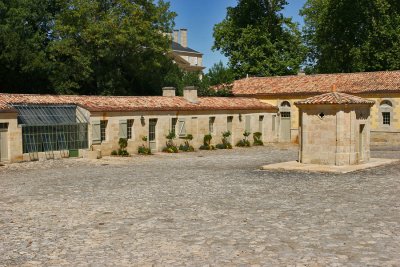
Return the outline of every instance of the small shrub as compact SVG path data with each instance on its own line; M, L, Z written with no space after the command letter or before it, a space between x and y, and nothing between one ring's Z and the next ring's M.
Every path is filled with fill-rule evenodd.
M253 145L256 146L262 146L264 145L261 139L262 135L262 133L260 132L257 132L253 133L253 141L254 139Z
M247 131L246 130L243 134L244 138L245 139L243 139L238 142L237 142L236 146L241 147L250 147L251 145L249 140L248 139L248 135L249 137L251 133Z
M152 154L150 149L144 145L142 145L138 147L138 153L141 154L146 155L150 155Z
M149 155L153 154L151 153L151 149L150 148L145 145L147 144L142 144L142 145L138 147L138 154ZM143 136L142 139L143 142L147 142L148 139L147 136Z
M214 150L215 148L212 144L211 146L212 135L210 134L206 134L203 139L203 145L201 145L199 149L202 150Z
M162 151L168 153L177 153L179 152L177 147L172 140L176 138L176 136L175 132L170 131L168 135L165 137L169 140L166 142L166 146L164 147Z
M221 138L222 143L221 144L217 144L216 147L216 148L221 149L232 149L232 145L231 144L228 140L229 136L231 136L231 132L229 131L227 131L222 133L222 140Z
M184 152L193 152L195 147L191 146L190 141L193 140L193 135L189 134L188 134L182 139L186 139L185 140L184 144L182 144L179 146L179 150L183 151Z
M117 153L118 153L119 156L129 156L129 153L124 149L118 149Z
M118 153L116 150L113 150L111 153L111 155L115 156L119 154Z
M129 154L126 149L127 145L128 147L128 142L126 138L120 138L118 144L119 142L119 147L120 147L117 152L118 155L123 156L129 156Z

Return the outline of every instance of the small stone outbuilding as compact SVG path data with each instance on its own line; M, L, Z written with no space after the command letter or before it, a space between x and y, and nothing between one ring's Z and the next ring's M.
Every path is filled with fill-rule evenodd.
M376 101L369 100L359 97L347 94L335 92L331 92L296 102L294 103L299 109L299 162L308 164L334 165L339 166L360 164L368 162L370 158L370 110Z

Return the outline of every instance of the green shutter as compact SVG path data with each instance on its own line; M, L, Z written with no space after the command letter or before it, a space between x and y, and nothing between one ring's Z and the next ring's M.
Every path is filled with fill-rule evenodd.
M119 123L119 138L123 138L127 139L127 120L120 120Z
M249 115L245 117L245 129L247 132L251 132L251 118Z
M185 119L179 119L178 128L179 137L180 136L186 136L186 130Z
M100 125L100 121L93 121L92 124L92 143L95 144L101 143L101 136Z

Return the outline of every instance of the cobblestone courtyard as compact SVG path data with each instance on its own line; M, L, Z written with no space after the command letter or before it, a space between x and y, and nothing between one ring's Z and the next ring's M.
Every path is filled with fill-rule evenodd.
M297 151L295 147L269 147L169 155L163 154L146 157L137 156L118 159L108 158L94 162L72 159L8 165L0 168L0 266L26 265L57 266L64 265L121 266L126 265L149 266L169 265L212 266L258 266L400 266L400 165L392 165L343 175L261 171L257 169L262 165L296 159ZM400 158L400 151L373 151L372 157Z

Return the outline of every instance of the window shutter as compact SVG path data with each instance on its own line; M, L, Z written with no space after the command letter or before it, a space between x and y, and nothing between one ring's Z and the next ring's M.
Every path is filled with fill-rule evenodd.
M120 120L119 123L119 138L123 138L127 139L128 134L127 133L128 130L127 129L128 125L127 127L127 120Z
M179 134L177 135L181 136L185 136L186 134L186 129L185 120L183 119L179 119L178 128L178 132Z
M245 119L245 129L247 132L251 132L251 118L250 116L246 116Z
M95 144L101 143L101 136L100 125L100 121L93 121L92 124L92 143Z

